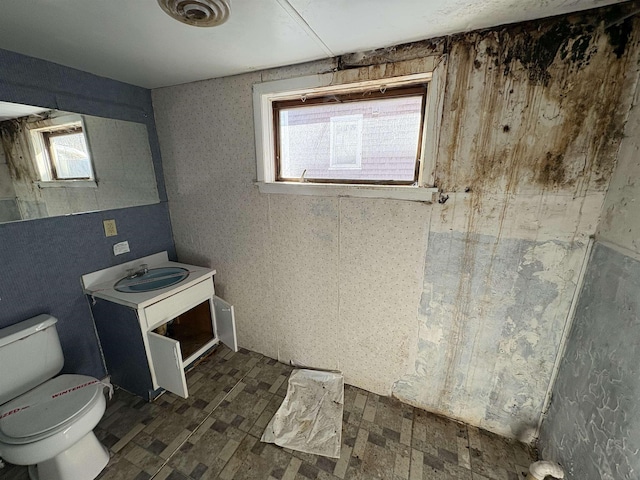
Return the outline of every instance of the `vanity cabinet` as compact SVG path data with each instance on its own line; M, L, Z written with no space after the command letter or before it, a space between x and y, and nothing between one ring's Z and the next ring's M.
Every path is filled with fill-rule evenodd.
M231 305L215 295L213 280L214 270L167 261L166 252L161 253L105 270L116 270L111 272L100 271L83 276L83 286L91 301L93 316L108 372L111 376L113 383L148 400L153 399L163 389L185 398L188 394L185 371L220 342L237 352L234 310ZM122 293L112 287L128 268L133 268L145 262L151 268L177 266L188 269L189 273L187 278L175 285L148 292Z

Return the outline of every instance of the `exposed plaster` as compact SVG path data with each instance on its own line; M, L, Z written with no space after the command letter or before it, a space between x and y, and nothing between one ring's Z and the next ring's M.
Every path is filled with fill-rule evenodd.
M560 462L565 468L569 479L598 478L605 480L637 478L640 471L640 429L637 399L640 394L640 381L638 340L640 309L640 245L638 241L640 226L637 205L640 194L640 158L639 154L640 114L638 103L640 92L636 85L636 97L628 118L619 151L617 164L604 204L602 218L598 226L594 250L588 265L584 285L580 294L571 331L553 390L550 408L541 430L540 449L545 457Z

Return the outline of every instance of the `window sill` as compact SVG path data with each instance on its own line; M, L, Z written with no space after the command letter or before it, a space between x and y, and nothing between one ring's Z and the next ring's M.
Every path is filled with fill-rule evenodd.
M347 197L366 198L376 198L415 201L422 202L433 203L434 199L434 195L438 192L438 188L426 187L422 188L410 186L366 185L321 184L290 182L279 182L275 183L256 182L260 192L268 194L289 194L309 196Z
M38 181L36 185L40 188L98 188L97 182L93 180L60 180L58 181Z

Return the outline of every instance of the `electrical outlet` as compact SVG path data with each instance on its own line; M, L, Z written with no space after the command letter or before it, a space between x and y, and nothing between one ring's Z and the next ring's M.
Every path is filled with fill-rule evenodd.
M106 237L115 236L117 235L116 221L113 219L109 220L104 220L103 223L105 234Z

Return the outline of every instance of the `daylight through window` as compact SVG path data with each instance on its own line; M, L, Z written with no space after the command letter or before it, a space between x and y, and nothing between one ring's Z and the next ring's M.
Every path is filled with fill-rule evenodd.
M32 145L36 154L36 159L42 180L47 182L85 180L94 180L94 173L86 138L81 121L75 121L42 128L36 128L31 130Z
M46 131L42 133L45 144L51 165L53 178L59 180L82 179L92 179L92 171L85 136L80 125L58 130Z
M339 183L413 185L418 179L427 86L423 84L418 86L352 92L340 94L330 93L320 96L273 102L275 134L276 180Z

